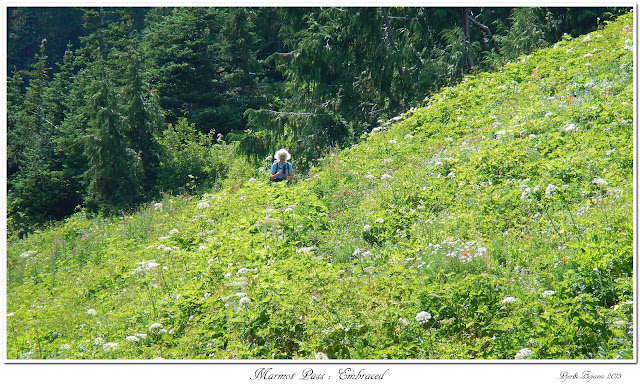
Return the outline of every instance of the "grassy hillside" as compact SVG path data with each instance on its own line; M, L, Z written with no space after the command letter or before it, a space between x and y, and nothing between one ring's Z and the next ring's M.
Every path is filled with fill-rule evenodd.
M320 167L291 187L250 180L201 196L168 197L124 218L92 219L81 213L58 226L7 245L7 352L9 359L197 359L346 358L487 359L633 358L633 41L632 14L601 30L574 40L570 39L511 64L498 73L480 74L434 96L421 107L376 128L358 145L328 156Z

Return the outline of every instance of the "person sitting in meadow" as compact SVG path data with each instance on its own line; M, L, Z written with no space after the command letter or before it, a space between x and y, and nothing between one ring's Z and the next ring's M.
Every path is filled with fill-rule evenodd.
M283 181L287 179L289 184L293 182L293 170L292 166L290 162L288 162L291 157L287 150L283 149L280 149L275 153L274 158L275 160L271 168L270 181L274 182L278 182Z

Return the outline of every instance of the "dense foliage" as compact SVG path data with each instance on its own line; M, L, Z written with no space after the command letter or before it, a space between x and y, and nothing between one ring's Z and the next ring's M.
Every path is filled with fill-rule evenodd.
M463 75L496 68L517 57L557 41L565 33L577 35L603 26L604 21L628 10L623 8L415 8L401 7L327 8L219 8L195 7L113 8L57 8L13 7L8 9L8 78L7 91L8 225L11 235L23 235L84 208L105 214L127 212L165 192L179 192L195 178L201 186L212 186L240 161L228 159L224 168L218 161L235 153L246 155L257 171L276 148L287 147L296 157L296 169L305 172L331 148L344 148L358 142L361 135L387 119L409 109L444 86L455 84ZM235 149L231 153L208 147L211 141L192 138L175 145L164 135L173 135L177 127L190 127ZM189 161L171 159L179 147L191 148Z
M574 39L567 37L550 48L539 50L495 71L465 77L461 83L433 94L420 106L369 130L357 145L327 154L323 161L291 187L248 178L252 167L236 162L228 164L230 179L221 178L217 162L202 165L221 185L215 190L164 196L131 215L97 217L83 210L59 225L10 242L7 249L7 354L9 359L284 359L633 359L633 194L633 15L628 14L601 30ZM228 153L234 146L205 135L193 135L194 126L183 120L168 128L161 143L171 168L184 173L183 166L200 157L198 143Z

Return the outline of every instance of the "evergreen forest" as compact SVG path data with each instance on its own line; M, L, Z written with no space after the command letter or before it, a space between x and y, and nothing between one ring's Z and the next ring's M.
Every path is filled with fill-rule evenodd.
M7 8L7 225L10 238L19 238L78 212L93 215L125 215L165 195L213 191L249 178L265 179L275 150L285 147L292 153L297 176L304 176L327 155L361 142L362 137L388 120L421 105L442 88L455 85L466 76L491 71L559 41L598 30L630 8L565 8L514 7L510 8L348 7L309 8L259 7L148 7L144 8L13 7Z

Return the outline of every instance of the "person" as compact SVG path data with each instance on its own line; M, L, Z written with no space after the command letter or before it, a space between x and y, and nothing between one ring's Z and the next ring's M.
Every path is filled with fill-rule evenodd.
M274 182L278 182L288 180L288 184L291 184L293 181L293 169L291 163L287 161L289 161L291 157L287 150L283 149L280 149L275 153L274 158L275 160L271 168L270 181Z

